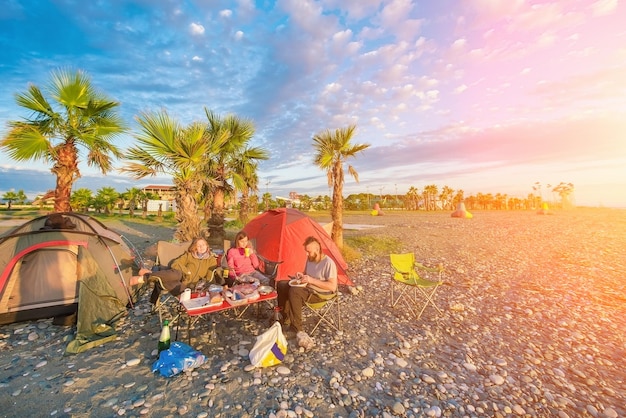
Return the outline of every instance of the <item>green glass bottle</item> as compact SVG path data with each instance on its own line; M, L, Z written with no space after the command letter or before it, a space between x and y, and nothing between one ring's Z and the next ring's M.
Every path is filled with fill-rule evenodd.
M164 350L165 350L169 349L171 340L170 335L169 322L170 321L166 320L163 323L163 325L160 336L158 344L158 349L159 353Z

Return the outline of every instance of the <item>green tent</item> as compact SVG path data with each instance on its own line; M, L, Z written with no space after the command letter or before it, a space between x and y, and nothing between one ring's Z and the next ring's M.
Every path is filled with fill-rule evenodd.
M114 338L114 324L133 304L137 289L131 289L128 284L135 268L136 251L123 237L89 216L75 213L56 213L31 220L0 236L0 324L72 314L77 313L76 339L68 344L67 353L77 353Z

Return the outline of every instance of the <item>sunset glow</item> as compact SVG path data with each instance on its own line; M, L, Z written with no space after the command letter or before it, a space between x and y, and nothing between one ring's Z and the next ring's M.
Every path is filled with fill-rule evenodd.
M328 194L325 173L312 164L312 136L319 131L357 124L354 142L373 145L350 162L359 173L360 185L347 176L344 193L406 193L411 186L421 189L431 184L465 190L465 195L498 192L525 199L534 184L574 183L576 205L626 207L626 5L618 0L509 0L418 1L404 0L304 0L143 3L121 1L105 8L93 3L77 9L74 1L43 2L37 9L24 0L11 1L0 14L0 40L4 55L0 71L4 83L0 100L0 121L3 136L8 122L29 116L15 104L14 93L25 91L29 82L44 87L52 70L66 66L86 70L97 87L121 102L120 112L133 129L135 114L164 109L184 123L204 119L204 107L222 114L233 113L253 120L257 129L253 144L267 148L272 158L259 167L260 191L285 196L292 191L313 196ZM45 164L17 164L0 151L0 191L24 189L30 197L54 187L54 179ZM84 165L77 187L113 186L122 191L138 184L114 171L104 180ZM118 143L123 149L134 142L130 134ZM168 179L150 179L142 184L168 183Z

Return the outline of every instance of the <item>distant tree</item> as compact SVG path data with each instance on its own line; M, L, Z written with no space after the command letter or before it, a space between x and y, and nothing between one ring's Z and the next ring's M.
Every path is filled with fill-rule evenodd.
M7 210L11 210L12 208L12 203L15 202L18 204L22 204L27 200L27 196L25 194L23 190L19 190L17 193L13 191L9 191L5 193L2 197L2 200L7 201Z
M250 213L249 197L251 193L256 193L258 190L258 161L265 160L269 158L267 151L261 148L245 146L239 150L239 154L234 156L233 160L232 175L232 181L235 190L241 191L242 198L240 203L239 220L245 225L248 221Z
M433 184L432 185L428 185L424 187L423 195L425 202L426 210L433 210L433 211L437 209L436 204L437 197L438 193L438 187Z
M86 188L80 188L72 192L71 198L70 200L72 208L74 208L82 212L87 212L87 211L93 200L93 195L91 190Z
M553 188L553 192L557 193L560 197L561 201L561 208L567 209L573 207L573 203L571 197L574 191L574 185L571 183L566 183L562 182Z
M448 186L444 186L439 196L439 198L442 204L442 209L447 210L453 209L452 208L452 197L454 193L454 190Z
M48 94L55 102L51 103L37 86L31 84L26 93L20 93L16 95L17 104L30 112L30 116L25 121L9 121L10 131L0 142L0 148L4 149L11 158L17 161L40 160L53 165L51 171L56 177L54 212L71 211L70 200L73 183L79 178L80 147L84 148L88 165L99 168L104 175L112 169L112 158L120 157L121 153L111 141L125 130L123 122L114 111L119 104L96 90L91 81L82 71L59 70L52 73L52 80L47 90Z
M457 190L453 198L453 202L455 206L464 201L464 190L460 189L458 190Z
M141 189L134 187L126 190L122 195L124 200L128 202L129 216L132 217L134 216L134 212L139 202L140 194L143 193Z
M356 129L356 125L351 125L345 128L337 129L333 132L328 130L315 134L313 138L315 152L314 163L327 173L328 186L332 188L332 204L331 215L333 223L331 237L335 243L340 249L343 248L343 202L344 170L343 166L347 159L368 148L370 144L352 144L351 141ZM358 183L358 174L352 166L348 164L348 171Z
M114 205L119 202L119 198L120 194L114 188L110 187L103 187L96 192L96 196L94 200L94 205L98 209L104 209L104 213L111 216Z

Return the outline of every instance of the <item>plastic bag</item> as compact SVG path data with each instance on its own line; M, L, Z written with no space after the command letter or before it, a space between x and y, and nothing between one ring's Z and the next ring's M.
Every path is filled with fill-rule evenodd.
M158 359L154 364L152 368L152 372L159 371L162 376L167 377L173 376L183 371L190 370L200 366L206 361L206 357L200 352L195 350L187 344L176 341L171 343L170 348L161 352Z
M282 332L281 326L279 322L275 322L271 327L262 334L258 336L256 341L249 354L252 365L256 367L266 367L279 364L283 361L287 351L287 341Z

